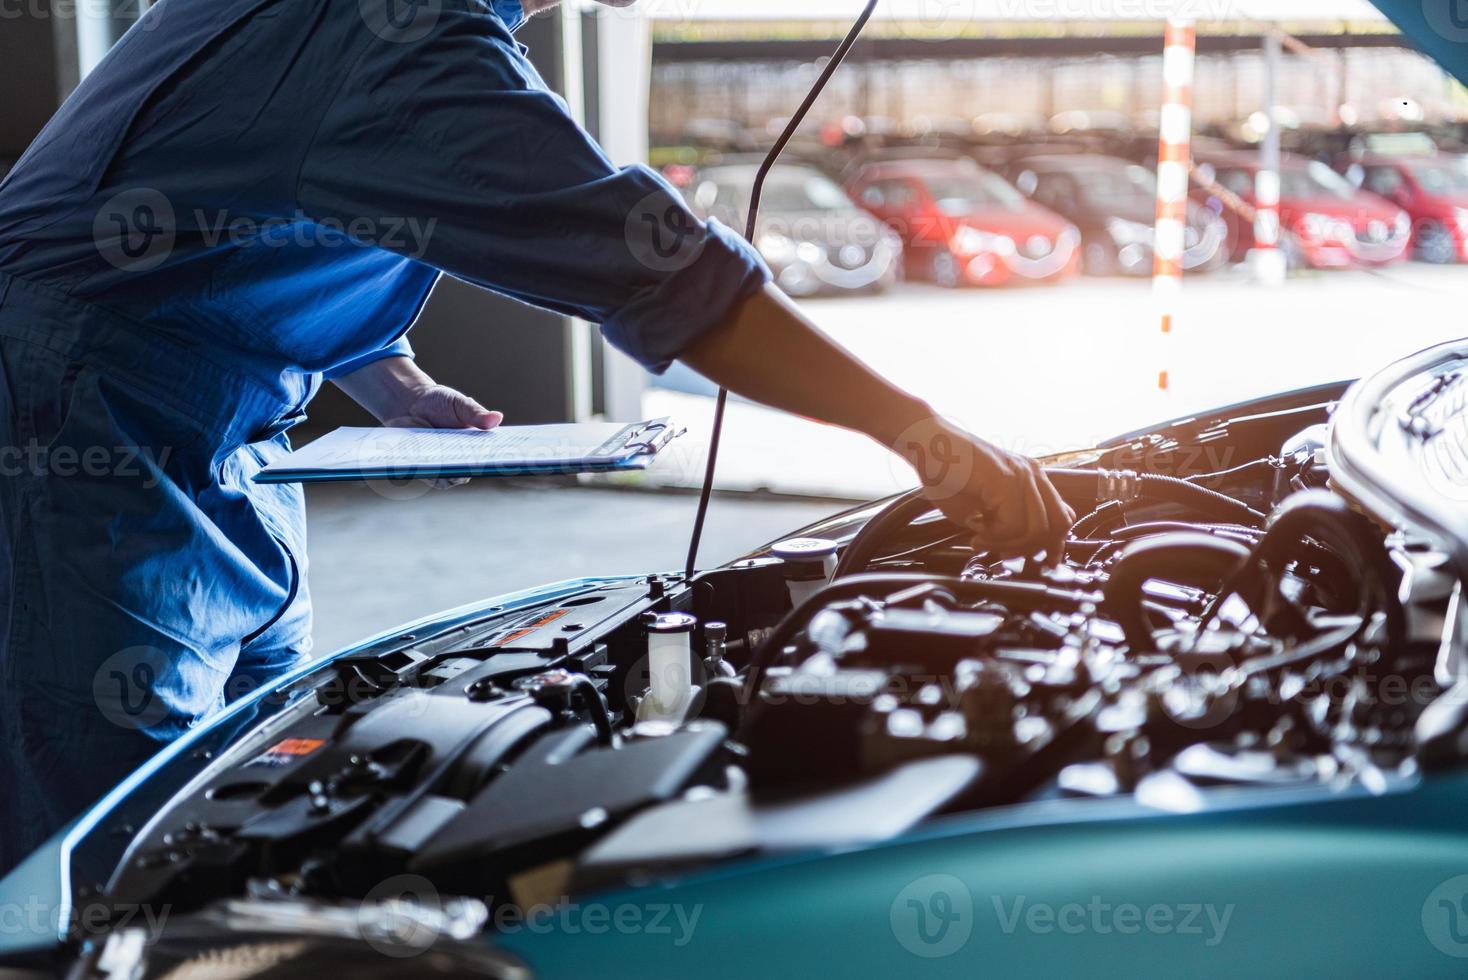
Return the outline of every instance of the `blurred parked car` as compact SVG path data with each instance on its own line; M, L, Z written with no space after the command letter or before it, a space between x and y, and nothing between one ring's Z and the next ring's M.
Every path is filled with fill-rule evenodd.
M1080 234L1076 227L1052 211L1030 201L997 175L966 159L896 160L871 164L858 171L848 184L852 197L898 232L905 244L907 272L946 287L1063 279L1076 273L1079 261Z
M1406 212L1382 198L1358 188L1324 163L1284 154L1280 168L1279 211L1282 231L1281 246L1292 267L1331 268L1384 265L1404 259L1411 236L1411 221ZM1256 204L1255 181L1260 162L1257 151L1236 151L1204 157L1199 162L1213 168L1216 182L1251 205ZM1229 225L1234 258L1242 258L1253 245L1253 225L1215 199L1208 203L1223 214Z
M1468 261L1468 166L1462 158L1446 155L1420 156L1401 156L1367 155L1355 161L1347 171L1348 177L1365 189L1404 209L1412 220L1412 244L1415 257L1433 263Z
M879 292L890 286L900 274L902 247L897 236L853 203L839 185L813 167L778 165L771 169L763 188L754 243L774 273L781 288L793 296L860 290ZM713 217L742 232L757 164L740 164L714 166L699 172L685 191L695 212L704 217Z
M1153 233L1156 204L1156 176L1150 169L1120 158L1090 154L1051 154L1021 158L1010 165L1007 172L1019 190L1073 222L1080 229L1084 270L1090 274L1150 275L1153 265ZM1184 234L1183 268L1190 272L1210 271L1228 262L1227 227L1222 219L1198 203L1189 203Z

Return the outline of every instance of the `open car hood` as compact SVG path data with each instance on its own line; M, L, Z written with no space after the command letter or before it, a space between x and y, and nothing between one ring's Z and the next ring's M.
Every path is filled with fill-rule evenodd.
M1274 911L1231 927L1244 932L1291 912L1274 894L1282 877L1323 883L1334 916L1367 915L1381 891L1428 890L1446 862L1468 862L1468 840L1445 835L1468 795L1460 699L1388 707L1369 696L1376 663L1449 694L1461 685L1457 608L1468 529L1449 482L1403 475L1454 421L1467 342L1424 351L1354 385L1325 385L1184 417L1046 461L1082 519L1060 570L1036 570L971 551L920 498L878 500L797 532L833 542L842 558L834 581L789 544L768 546L686 584L678 574L574 580L485 601L411 624L311 664L240 702L169 747L0 885L44 913L0 935L0 964L122 963L142 977L229 959L281 958L266 976L303 976L330 961L389 976L405 955L432 955L467 976L577 976L594 960L610 975L639 976L666 951L649 929L597 932L567 909L606 908L683 927L677 953L745 973L770 952L730 953L776 902L793 935L832 935L887 973L927 940L903 931L904 889L937 873L991 883L1003 901L1073 885L1063 853L1083 845L1101 877L1137 900L1184 866L1231 902ZM1260 608L1253 632L1227 608L1206 633L1195 627L1229 561L1249 552L1293 583L1293 610ZM694 698L673 717L648 716L656 660L669 637L689 635L693 652L712 648L718 625L719 662L692 654ZM1343 856L1333 828L1347 822L1394 854L1390 873ZM992 962L1067 970L1065 947L1031 943L985 952ZM1423 976L1442 965L1417 925L1382 948ZM781 962L815 969L814 950L780 947ZM544 909L546 928L531 929L504 909ZM1270 751L1251 747L1270 733L1294 732ZM824 898L787 904L777 897L804 888ZM1300 685L1335 678L1347 695ZM875 933L868 918L897 908ZM1434 833L1438 850L1409 846Z

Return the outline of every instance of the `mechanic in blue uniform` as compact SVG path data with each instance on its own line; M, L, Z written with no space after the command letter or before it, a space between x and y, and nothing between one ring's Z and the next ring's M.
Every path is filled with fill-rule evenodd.
M864 432L908 457L942 508L960 520L985 515L984 534L1016 552L1053 548L1070 514L1036 466L936 419L925 404L885 382L813 328L775 288L755 251L724 226L696 221L672 188L645 167L615 168L544 84L510 34L527 13L510 0L160 0L122 39L53 118L0 187L0 591L9 613L0 643L0 869L11 866L167 741L306 655L310 644L301 488L251 482L258 469L289 449L286 434L326 378L383 420L489 428L501 418L416 368L405 334L440 273L600 324L608 341L655 371L677 358L744 396Z

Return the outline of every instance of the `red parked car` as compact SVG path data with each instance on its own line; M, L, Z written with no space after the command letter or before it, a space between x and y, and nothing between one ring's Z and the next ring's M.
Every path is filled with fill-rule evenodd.
M1358 178L1362 187L1404 209L1412 220L1412 243L1415 256L1423 261L1441 263L1468 261L1468 164L1461 157L1446 155L1396 157L1369 155L1352 163L1347 176Z
M963 158L891 161L871 164L861 169L847 184L851 197L893 228L904 241L907 273L949 287L964 285L992 285L1068 278L1078 270L1080 234L1072 223L1024 196L998 176Z
M1406 212L1388 201L1360 189L1324 163L1286 154L1281 159L1279 201L1282 247L1292 267L1331 268L1385 265L1404 258L1411 235L1411 222ZM1255 178L1260 165L1257 151L1238 151L1208 155L1199 161L1214 168L1216 182L1250 204L1255 204ZM1206 202L1225 217L1230 229L1236 259L1253 247L1253 226L1215 200Z

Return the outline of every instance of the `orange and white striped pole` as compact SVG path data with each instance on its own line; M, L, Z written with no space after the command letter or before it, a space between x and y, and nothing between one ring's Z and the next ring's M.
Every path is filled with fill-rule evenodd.
M1281 152L1278 119L1275 111L1276 85L1282 41L1280 31L1270 30L1264 33L1264 115L1268 125L1261 144L1259 165L1255 175L1255 198L1256 212L1253 224L1253 247L1249 256L1256 279L1263 283L1276 284L1284 281L1287 270L1286 255L1280 248L1281 224L1279 205Z
M1165 339L1172 331L1174 310L1182 279L1189 181L1191 110L1195 54L1195 28L1190 20L1168 19L1165 29L1163 59L1164 98L1160 113L1156 211L1155 215L1153 289L1160 310L1160 330ZM1157 383L1160 390L1168 390L1170 382L1165 360L1158 372Z

